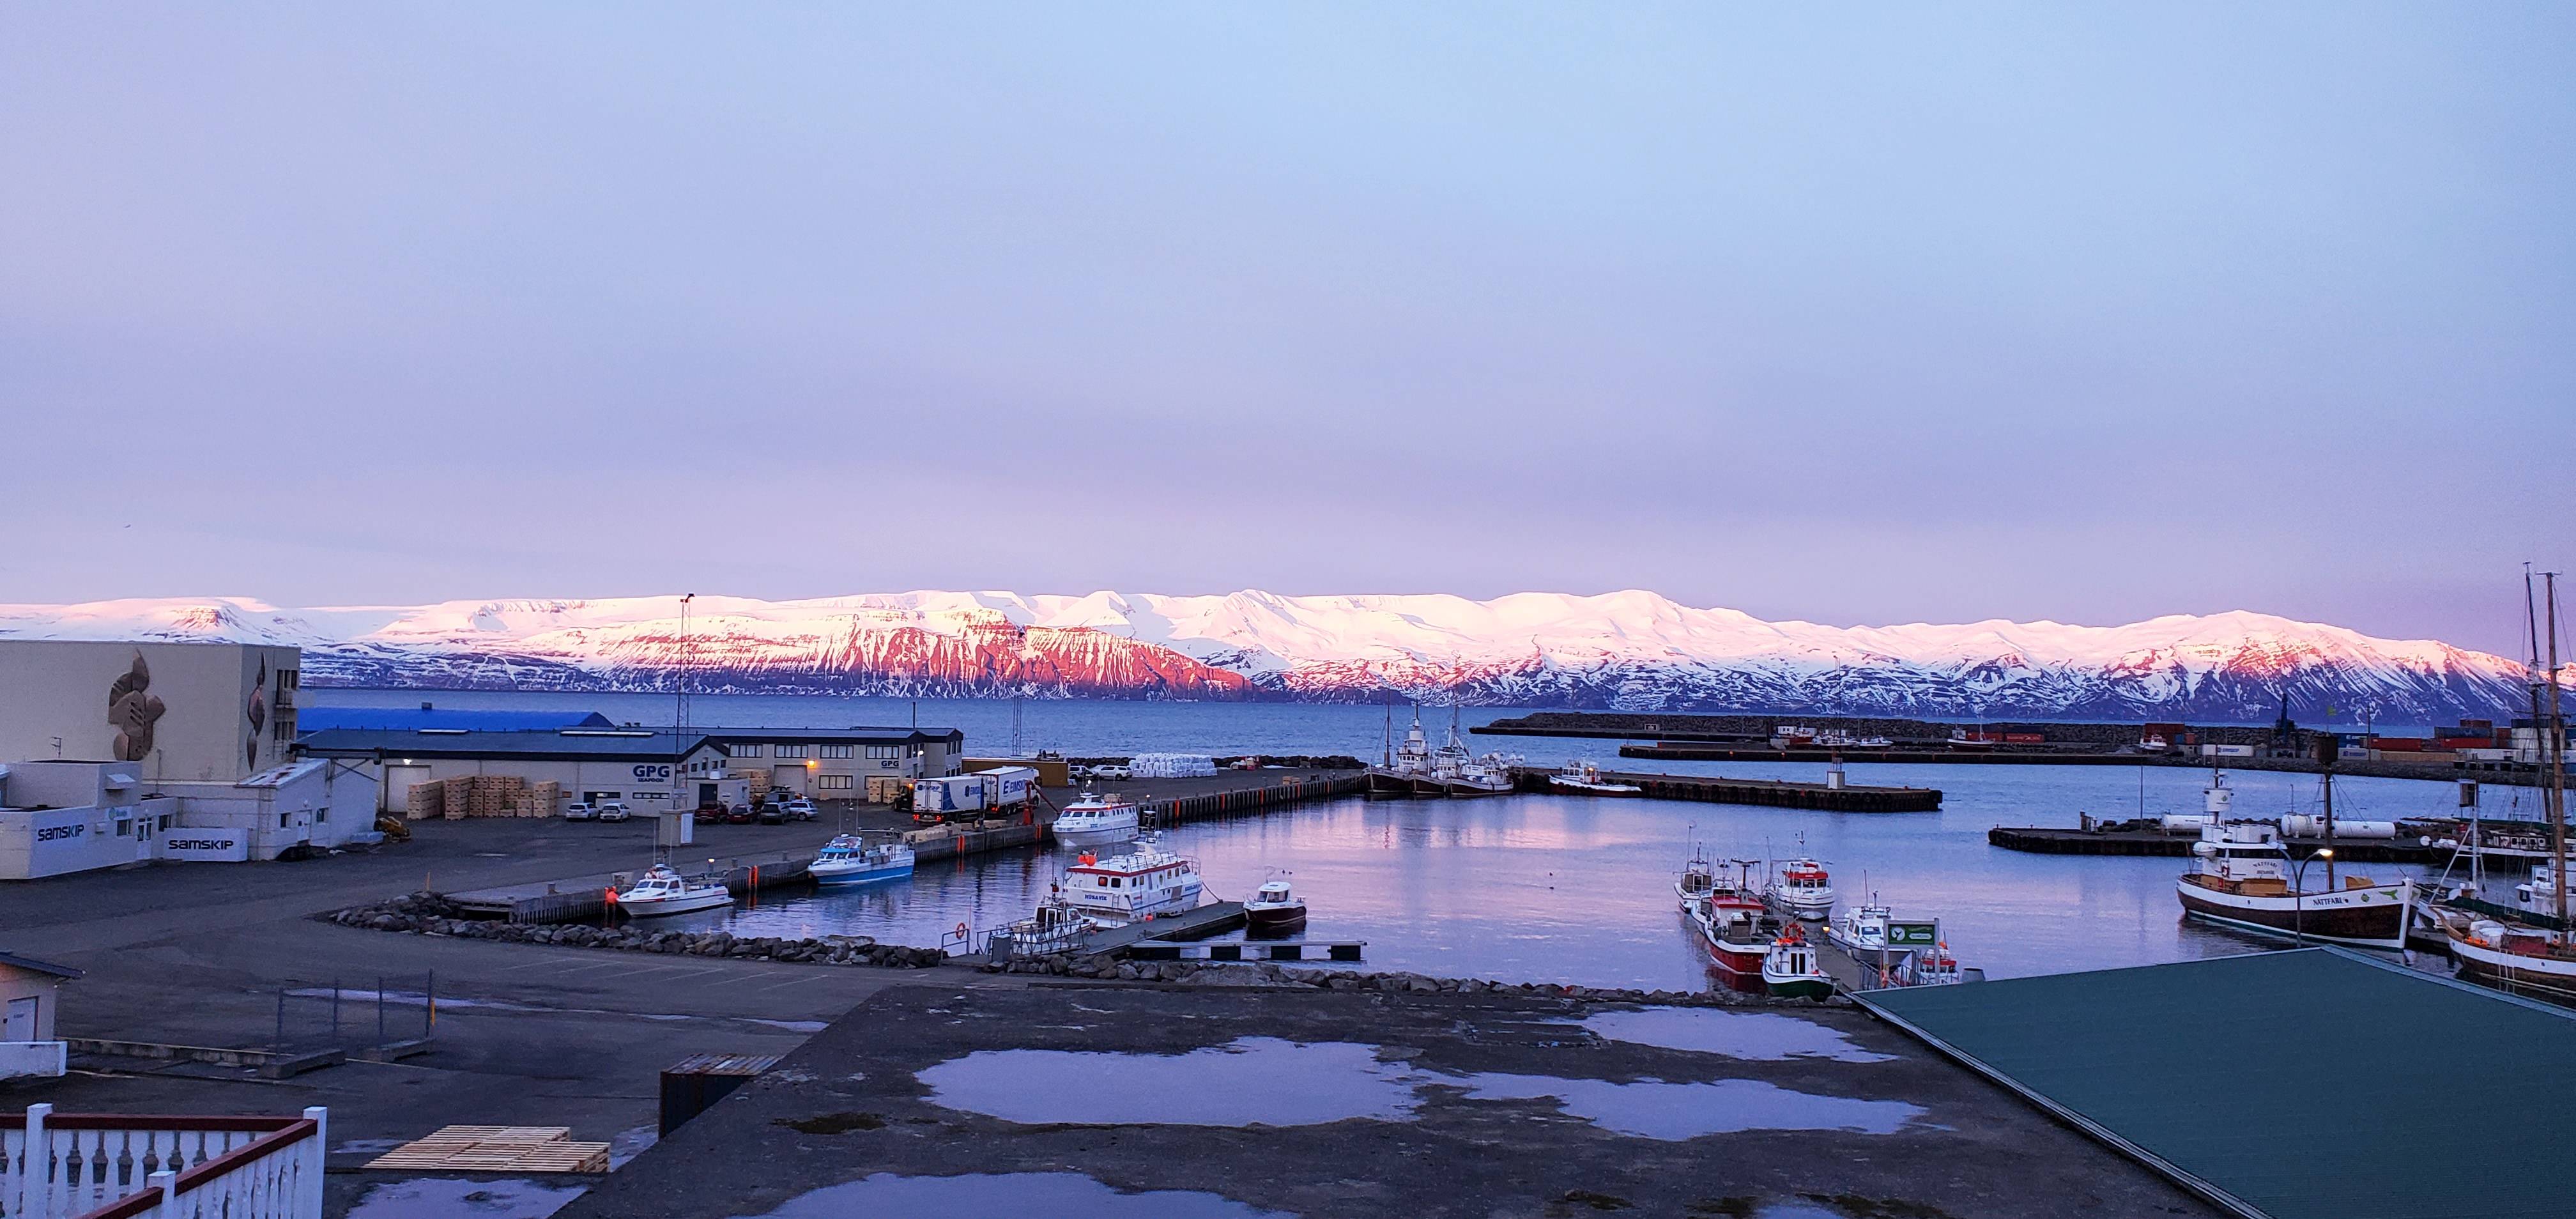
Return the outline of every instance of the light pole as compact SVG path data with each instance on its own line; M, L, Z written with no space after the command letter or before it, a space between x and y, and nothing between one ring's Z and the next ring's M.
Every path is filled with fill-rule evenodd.
M2331 848L2321 848L2306 858L2293 861L2294 931L2294 944L2303 945L2304 867L2310 862L2320 859L2327 860L2330 869L2334 852Z

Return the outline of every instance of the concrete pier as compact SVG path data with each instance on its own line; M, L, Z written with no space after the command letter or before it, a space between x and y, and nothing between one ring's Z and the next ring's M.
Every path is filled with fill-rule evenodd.
M1943 797L1939 788L1883 787L1646 773L1602 771L1599 776L1602 782L1635 785L1649 798L1866 813L1936 812ZM1515 768L1515 780L1518 790L1540 792L1553 791L1548 780L1555 771L1534 767Z

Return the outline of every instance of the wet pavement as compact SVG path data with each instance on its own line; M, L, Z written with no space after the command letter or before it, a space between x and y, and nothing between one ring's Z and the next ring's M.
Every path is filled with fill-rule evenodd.
M564 1219L1022 1213L1249 1215L1567 1216L1600 1212L1790 1218L2210 1215L2206 1206L1855 1010L1744 1012L1597 1006L1527 995L1404 995L1175 987L911 985L885 991L557 1213Z

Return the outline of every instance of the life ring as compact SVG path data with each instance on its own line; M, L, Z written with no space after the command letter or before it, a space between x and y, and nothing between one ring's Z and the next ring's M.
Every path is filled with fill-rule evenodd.
M955 934L961 938L967 935L969 931L968 924L961 922L955 926Z

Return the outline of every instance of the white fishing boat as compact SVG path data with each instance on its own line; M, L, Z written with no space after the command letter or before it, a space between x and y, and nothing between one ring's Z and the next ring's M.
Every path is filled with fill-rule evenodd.
M1844 912L1826 925L1828 941L1859 961L1872 962L1891 947L1888 935L1892 912L1889 906L1878 903L1873 895L1872 899ZM1899 952L1911 950L1899 947Z
M1801 855L1775 867L1764 891L1765 900L1775 911L1794 918L1812 921L1824 919L1833 908L1837 897L1822 863Z
M2257 932L2389 950L2403 949L2414 898L2412 877L2385 885L2361 876L2336 876L2330 848L2320 850L2315 862L2294 867L2276 826L2266 822L2234 821L2202 827L2200 841L2193 844L2194 866L2176 880L2179 901L2189 916ZM2306 891L2300 884L2311 870L2326 888Z
M1140 816L1136 805L1113 794L1103 797L1086 792L1081 798L1066 806L1052 824L1051 831L1057 841L1072 846L1098 846L1130 841L1137 835L1140 825Z
M1632 784L1605 781L1598 767L1591 762L1579 760L1569 763L1560 771L1549 776L1549 785L1553 790L1576 794L1603 796L1632 796L1642 794L1642 787Z
M1412 722L1401 745L1397 745L1392 729L1391 706L1388 712L1385 753L1380 764L1369 768L1367 773L1368 795L1408 797L1415 795L1415 780L1429 777L1432 769L1432 749L1421 726L1418 703L1414 709Z
M1247 921L1247 935L1251 938L1279 938L1302 933L1308 920L1305 900L1285 880L1271 880L1262 884L1244 907Z
M1125 853L1103 858L1085 850L1066 871L1057 891L1072 910L1092 918L1121 922L1199 906L1203 885L1195 862L1163 849L1155 839L1148 837L1137 840Z
M1818 734L1812 742L1815 748L1834 750L1867 750L1886 749L1892 747L1893 743L1888 737L1874 735L1862 737L1854 736L1838 731L1827 731Z
M665 863L657 863L641 874L624 889L610 888L605 895L607 904L630 917L641 918L673 915L729 906L733 899L729 890L719 879L684 876Z
M915 867L915 851L898 840L869 845L860 835L838 835L824 846L808 866L809 875L822 887L849 885L910 877Z

